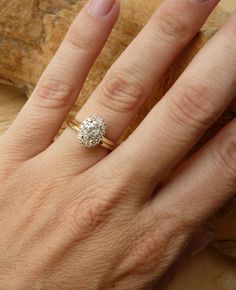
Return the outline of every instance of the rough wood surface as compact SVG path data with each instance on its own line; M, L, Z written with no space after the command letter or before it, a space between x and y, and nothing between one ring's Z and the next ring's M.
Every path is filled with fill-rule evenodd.
M0 81L5 83L12 84L22 89L25 93L29 95L43 70L46 66L59 44L72 20L84 4L85 0L59 0L55 1L43 0L0 0ZM158 4L157 0L121 0L122 4L122 9L120 19L115 28L104 50L96 63L78 100L76 110L80 108L92 91L100 81L111 64L118 56L143 26ZM202 31L189 46L168 71L163 78L156 86L151 96L142 110L128 129L123 138L130 134L146 114L159 100L170 87L184 69L195 54L219 28L227 18L227 14L218 8L204 27ZM209 227L215 232L216 237L214 243L216 247L226 254L236 258L236 205L234 199L209 223ZM201 143L207 140L215 130L217 130L232 117L227 113L206 135Z

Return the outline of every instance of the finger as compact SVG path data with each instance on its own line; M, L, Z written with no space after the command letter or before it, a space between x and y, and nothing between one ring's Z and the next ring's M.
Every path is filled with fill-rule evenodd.
M137 178L142 183L146 183L148 187L154 188L159 180L186 154L205 132L216 120L231 102L235 94L236 72L236 35L235 31L236 15L235 13L222 30L208 44L199 54L173 87L149 114L143 122L124 144L116 151L116 156L111 160L113 165L115 159L119 159L120 166L131 166L133 171L135 171Z
M53 140L56 134L75 101L94 62L105 42L117 18L119 10L119 3L114 0L98 0L87 3L74 21L59 49L39 81L31 97L10 128L7 132L8 151L14 151L14 154L21 154L21 158L30 158L45 149Z
M107 138L116 141L127 127L131 120L138 111L150 93L156 81L160 79L164 72L180 52L199 30L209 14L217 3L217 0L210 1L184 0L179 1L165 0L141 32L112 67L108 72L104 79L81 110L77 116L78 121L82 121L93 114L99 115L104 118L108 126L107 131ZM63 152L63 156L69 160L76 158L81 158L80 152L84 153L83 159L88 158L86 166L84 160L83 165L88 167L103 157L108 151L97 148L96 154L87 154L87 149L85 149L77 143L74 133L67 129L55 145L59 147L55 151L58 156L58 150ZM185 11L184 15L181 11Z
M176 224L180 225L186 229L188 229L202 223L217 211L229 198L235 194L236 182L236 120L233 120L219 133L192 158L186 164L176 175L158 194L150 205L154 214L161 209L169 209L169 214L176 219Z

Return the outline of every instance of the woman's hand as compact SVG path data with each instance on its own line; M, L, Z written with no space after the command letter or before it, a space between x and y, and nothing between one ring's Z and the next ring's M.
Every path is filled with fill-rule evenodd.
M0 289L142 289L163 275L179 255L199 226L235 193L236 179L236 121L231 122L176 173L174 177L161 187L160 183L165 175L180 161L234 99L236 84L236 15L232 16L223 28L196 57L174 86L154 108L131 136L111 153L102 147L87 149L77 142L75 133L69 128L53 143L54 138L76 99L91 67L105 42L118 15L119 5L115 0L98 0L87 4L75 20L58 51L43 75L29 100L7 132L0 139L1 174L0 217L1 238L0 243ZM146 26L110 69L104 79L76 117L80 122L93 114L102 116L108 125L106 138L117 141L150 93L154 85L175 58L199 30L201 26L218 1L182 0L165 0Z

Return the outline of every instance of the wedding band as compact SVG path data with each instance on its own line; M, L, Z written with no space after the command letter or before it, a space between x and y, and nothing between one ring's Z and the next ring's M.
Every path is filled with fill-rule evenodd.
M77 133L77 138L80 144L81 144L87 148L91 148L95 147L99 145L109 150L109 151L113 151L116 146L115 143L109 140L105 137L106 129L107 126L104 120L99 116L94 115L89 117L81 123L76 120L72 115L69 115L67 119L67 125Z

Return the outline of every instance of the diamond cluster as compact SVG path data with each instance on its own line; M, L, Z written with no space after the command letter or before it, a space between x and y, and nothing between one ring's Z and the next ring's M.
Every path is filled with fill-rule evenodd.
M97 145L101 144L102 141L105 135L106 128L106 124L102 118L98 116L90 116L89 118L82 122L79 128L78 133L78 139L81 144L88 148L96 147Z

